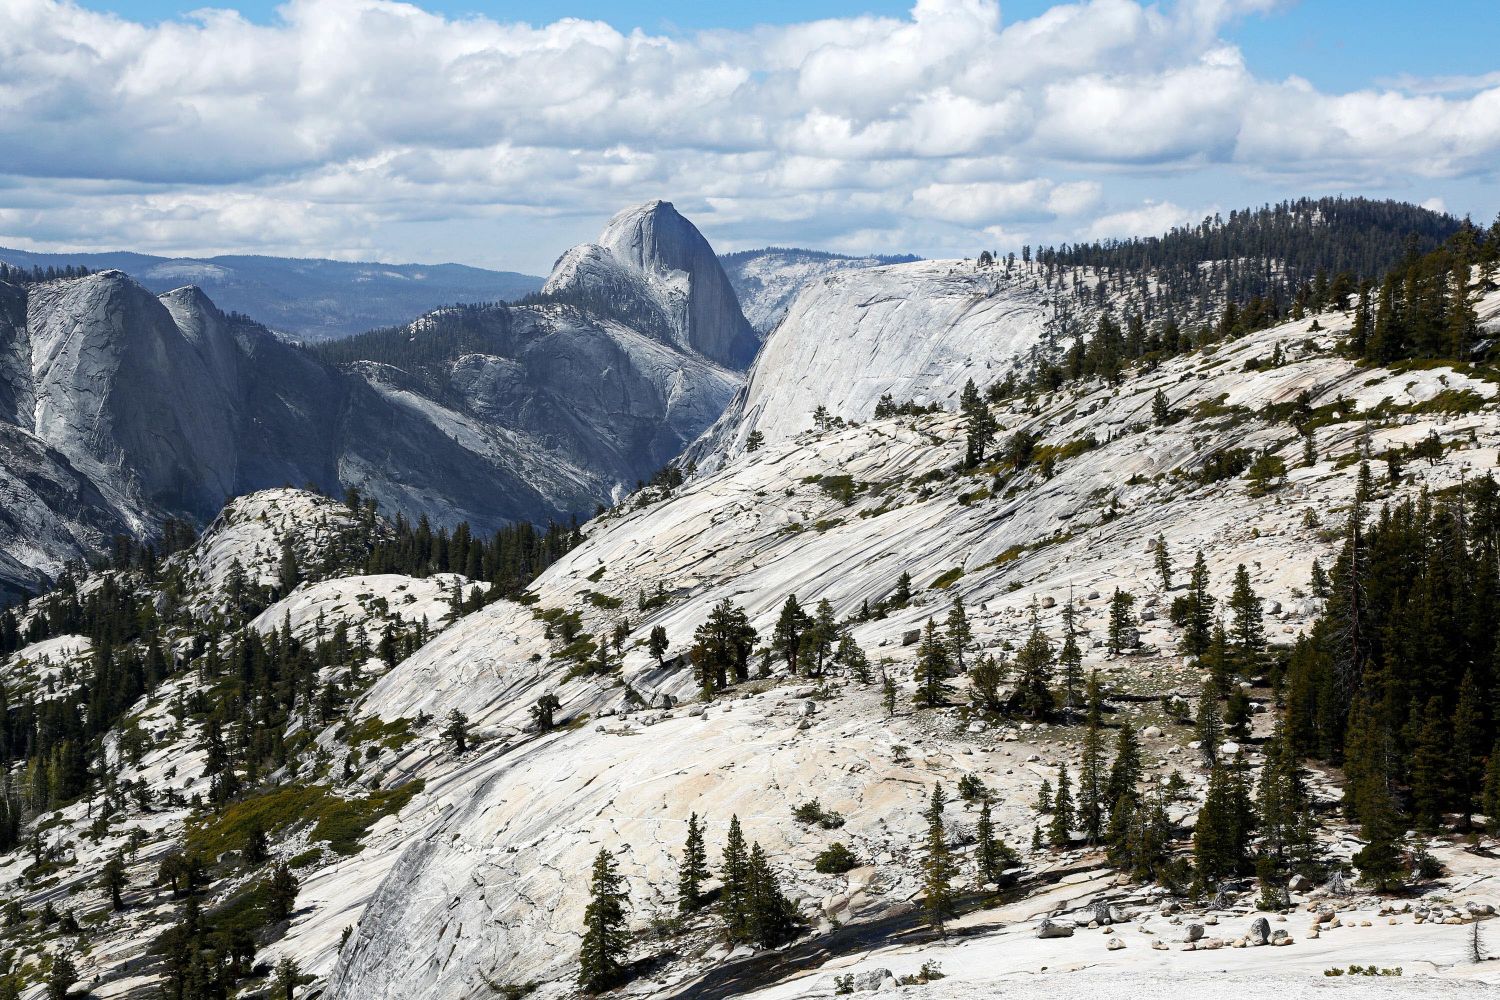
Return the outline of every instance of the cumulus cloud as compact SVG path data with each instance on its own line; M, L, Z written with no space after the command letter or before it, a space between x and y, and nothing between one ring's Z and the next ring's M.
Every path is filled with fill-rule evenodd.
M594 220L637 198L668 196L730 242L822 241L832 247L934 251L1020 231L1064 239L1175 220L1166 186L1147 204L1121 178L1169 178L1207 167L1260 177L1301 178L1428 181L1493 175L1500 144L1500 80L1406 81L1346 94L1323 93L1301 79L1261 80L1224 36L1236 19L1273 10L1277 0L1082 0L1009 24L995 0L917 0L906 17L859 17L677 37L565 18L540 27L479 17L452 19L392 0L288 0L268 26L214 9L152 27L57 0L0 2L0 241L76 247L103 243L161 250L253 249L398 257L416 252L408 231L451 225L447 256L542 267L558 248L508 236L507 220ZM875 236L908 239L906 245L853 246Z

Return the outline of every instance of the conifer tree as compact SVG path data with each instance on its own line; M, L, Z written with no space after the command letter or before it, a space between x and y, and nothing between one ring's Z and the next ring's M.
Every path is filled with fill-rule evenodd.
M592 994L602 993L620 984L625 978L624 960L629 945L624 915L629 901L623 882L616 868L614 857L607 849L601 848L594 861L590 886L590 901L585 909L583 937L580 950L578 984L583 991Z
M748 941L749 929L749 908L748 885L749 852L737 815L731 817L721 863L721 889L719 905L729 939L735 942Z
M1210 771L1208 788L1195 825L1193 842L1195 863L1201 884L1208 889L1216 886L1221 880L1237 875L1245 864L1249 833L1246 823L1247 803L1242 797L1243 789L1237 780L1235 764L1217 760Z
M1108 625L1108 648L1111 656L1118 656L1127 648L1133 647L1136 624L1133 608L1135 599L1131 593L1120 590L1117 586L1112 596L1110 603Z
M1015 660L1018 673L1016 699L1021 711L1031 718L1040 720L1048 718L1054 709L1055 703L1049 684L1052 655L1050 642L1038 623L1036 613L1033 608L1031 633L1026 642L1018 652Z
M657 625L650 630L648 640L648 653L657 663L658 667L664 666L664 657L669 647L669 642L665 627Z
M1098 726L1091 725L1086 728L1079 767L1077 806L1077 819L1088 841L1094 843L1100 840L1105 829L1106 811L1107 779L1102 758L1102 739Z
M751 848L746 867L746 940L762 948L775 948L794 937L800 922L796 907L782 892L778 878L760 844L755 842Z
M1164 392L1159 388L1152 398L1152 411L1154 423L1158 426L1166 426L1170 421L1170 405Z
M1253 591L1245 565L1241 563L1237 568L1229 604L1233 617L1233 638L1241 654L1248 660L1261 650L1265 644L1262 614L1262 601Z
M946 620L946 632L949 659L960 674L968 671L965 661L965 651L974 639L961 594L955 596Z
M1004 707L1001 690L1005 674L1004 666L993 656L986 654L981 656L970 673L970 696L974 706L982 712L999 713Z
M952 882L957 874L957 868L947 843L943 812L945 801L941 783L934 786L926 814L928 829L923 864L924 911L928 925L940 933L944 933L947 921L955 915L956 900Z
M1181 645L1183 652L1190 655L1201 656L1209 648L1215 600L1209 592L1209 572L1203 553L1199 549L1190 577L1187 594L1173 602L1173 619L1182 629Z
M1172 574L1173 568L1169 550L1164 534L1159 533L1153 545L1156 571L1161 580L1163 591L1170 591L1172 586Z
M703 904L702 884L708 879L707 860L702 827L699 823L697 815L694 811L689 818L685 843L678 874L678 907L680 912L685 914L698 910Z
M1059 763L1056 786L1053 798L1052 818L1049 826L1048 841L1051 847L1059 849L1068 847L1071 842L1071 832L1075 824L1074 808L1069 776L1065 763Z
M1064 640L1058 655L1058 662L1063 674L1064 706L1073 710L1080 702L1080 689L1084 681L1082 674L1082 653L1077 641L1076 612L1071 595L1062 612Z
M1122 725L1117 732L1114 758L1109 771L1105 792L1106 800L1111 803L1117 803L1122 797L1134 800L1137 795L1137 788L1143 773L1139 745L1133 728L1129 725Z
M979 882L983 884L1000 884L1005 868L1018 860L1016 853L996 835L992 817L990 800L987 796L982 800L980 814L976 828L975 857Z
M893 718L895 714L897 690L894 679L887 673L882 672L882 704L887 718Z
M1217 763L1219 746L1223 741L1223 725L1217 697L1211 684L1206 682L1202 687L1198 704L1196 718L1196 735L1200 743L1200 750L1206 766L1213 767Z
M1465 830L1472 826L1472 813L1483 789L1488 735L1483 708L1483 698L1474 676L1474 669L1467 669L1460 684L1453 719L1453 745L1452 764L1455 781L1454 791Z
M947 690L946 677L949 663L947 646L937 630L934 620L928 617L922 641L918 649L918 657L916 669L916 703L928 708L934 708L946 703Z
M447 723L441 735L452 743L455 755L461 755L465 753L468 747L468 720L466 715L456 708L448 714Z
M966 382L960 395L960 409L964 417L966 436L965 468L973 468L983 461L999 428L989 409L971 379Z
M799 672L799 656L803 641L803 635L810 623L809 617L802 611L795 594L790 594L784 603L773 633L773 641L778 651L787 662L789 671L793 676Z
M124 903L122 894L126 884L126 870L122 857L116 852L103 867L101 871L101 884L110 899L112 910L117 912L124 909Z

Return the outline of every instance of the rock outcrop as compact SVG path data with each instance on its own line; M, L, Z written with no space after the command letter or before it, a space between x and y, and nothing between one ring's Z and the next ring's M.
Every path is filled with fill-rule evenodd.
M734 291L716 255L703 235L669 203L657 200L623 211L611 219L597 242L572 248L559 259L544 288L544 293L607 314L613 314L645 333L732 369L742 370L751 364L760 342L743 314Z

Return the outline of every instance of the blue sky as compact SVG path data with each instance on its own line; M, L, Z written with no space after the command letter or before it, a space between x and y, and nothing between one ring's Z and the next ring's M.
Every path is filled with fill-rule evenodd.
M1440 3L1421 3L1410 0L1304 0L1284 4L1274 12L1246 17L1225 34L1241 45L1252 67L1271 76L1300 75L1325 88L1354 89L1404 74L1419 76L1474 75L1500 69L1500 9L1495 0L1444 0ZM481 15L496 19L544 23L566 16L603 20L620 29L679 32L716 28L740 28L864 14L903 17L912 5L904 0L762 0L752 3L709 3L681 0L638 2L587 0L565 3L538 1L486 3L443 0L419 5L455 17ZM282 0L201 3L190 0L86 0L84 6L141 21L181 18L202 7L225 7L259 23L271 23ZM1000 6L1007 21L1031 18L1053 5L1046 0L1008 0Z
M125 248L160 253L252 252L385 260L446 260L540 272L567 246L591 237L614 210L653 197L672 199L723 250L780 243L846 251L958 255L1035 243L1153 233L1219 211L1302 195L1351 194L1399 198L1491 221L1500 208L1500 22L1493 0L1421 5L1391 0L1093 0L1065 7L1038 0L771 0L750 4L424 1L416 9L378 0L251 0L231 5L247 21L192 14L201 4L179 0L0 0L0 159L0 244L50 250ZM606 24L559 23L565 15Z

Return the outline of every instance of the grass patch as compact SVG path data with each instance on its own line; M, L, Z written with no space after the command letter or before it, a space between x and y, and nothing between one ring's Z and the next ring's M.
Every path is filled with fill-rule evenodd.
M342 798L325 785L295 785L274 789L230 805L220 813L191 821L186 829L185 846L189 852L216 859L226 852L242 848L251 830L258 825L270 839L275 840L307 825L312 825L311 840L327 842L338 854L351 855L358 852L360 839L379 818L399 812L423 786L423 781L416 780L391 789L376 790L364 798Z
M964 576L965 572L962 566L951 568L940 575L935 579L930 586L934 589L947 589Z
M623 605L623 599L598 592L589 592L586 599L590 604L600 609L611 610L617 609Z

